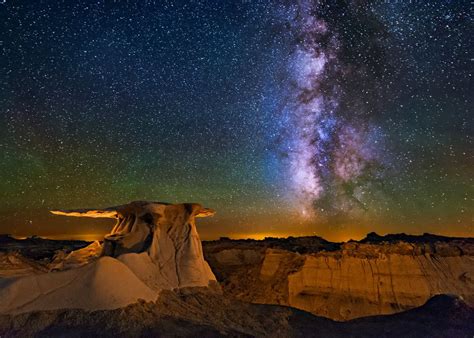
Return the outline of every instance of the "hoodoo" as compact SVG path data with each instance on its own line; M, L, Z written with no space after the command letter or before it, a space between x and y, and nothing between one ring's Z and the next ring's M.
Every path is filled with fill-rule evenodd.
M106 235L102 245L96 242L85 248L71 253L63 259L51 272L6 279L0 283L0 313L17 313L48 309L79 308L92 310L119 308L143 299L147 301L154 301L159 297L160 291L194 287L208 287L219 289L215 277L204 258L200 239L195 226L195 217L205 217L214 215L214 211L195 203L173 204L158 202L136 201L125 205L100 209L54 210L52 214L81 217L106 218L116 218L117 222L110 234Z

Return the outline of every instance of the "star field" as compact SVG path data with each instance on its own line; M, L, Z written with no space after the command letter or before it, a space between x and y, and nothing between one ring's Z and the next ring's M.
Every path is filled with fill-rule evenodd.
M6 1L0 5L1 28L0 93L0 232L27 235L67 236L105 233L109 224L91 221L57 219L46 211L54 208L101 207L141 199L174 202L196 201L217 210L216 216L199 224L202 237L318 234L333 239L344 239L370 232L433 232L455 235L473 235L472 128L471 41L469 30L472 20L468 3L443 1L423 2L362 2L302 1L294 4L266 1L146 1L141 3L104 1L30 2Z

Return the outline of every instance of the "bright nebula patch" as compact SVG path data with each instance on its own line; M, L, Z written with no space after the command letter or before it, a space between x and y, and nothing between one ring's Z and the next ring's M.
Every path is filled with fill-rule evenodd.
M295 35L295 46L288 64L289 89L286 93L286 101L281 120L282 140L282 152L287 172L289 192L297 210L305 217L314 217L321 218L339 216L344 219L367 211L366 191L374 188L374 183L382 173L382 163L386 160L380 150L382 146L382 136L381 129L363 114L365 109L364 105L351 104L347 99L345 77L360 76L354 68L358 65L350 64L339 58L345 41L341 40L337 31L323 18L318 16L319 6L305 2L290 9L290 19L288 20ZM367 87L367 83L361 83L361 87Z

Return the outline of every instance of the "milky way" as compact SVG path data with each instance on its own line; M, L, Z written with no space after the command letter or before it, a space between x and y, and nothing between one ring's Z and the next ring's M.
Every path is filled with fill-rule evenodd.
M342 219L366 212L369 208L365 194L372 193L373 183L383 176L382 164L387 165L388 156L384 153L381 128L372 123L370 117L365 114L368 106L373 106L374 102L367 101L357 105L359 98L345 96L348 87L344 81L351 77L358 77L362 82L370 76L370 82L374 82L376 76L369 71L362 62L348 62L341 59L341 52L347 46L335 27L318 14L324 9L337 10L329 5L304 1L298 5L289 8L287 17L295 36L295 47L289 60L288 72L291 83L286 94L288 100L282 115L282 150L284 154L288 172L290 193L294 195L295 206L303 217L316 217L320 219ZM360 85L366 90L371 89L366 82ZM351 7L341 8L350 11Z
M172 202L199 202L217 210L216 216L199 224L202 238L316 234L337 240L370 232L433 232L464 235L473 233L472 190L473 147L472 134L471 4L463 1L331 1L204 0L120 1L28 1L0 0L0 233L52 235L91 234L98 238L109 229L107 224L54 218L47 209L93 207L122 204L134 200L152 200Z

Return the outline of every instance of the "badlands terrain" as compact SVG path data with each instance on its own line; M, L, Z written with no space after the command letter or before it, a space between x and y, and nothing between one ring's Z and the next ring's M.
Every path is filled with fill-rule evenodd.
M61 309L0 315L0 336L113 336L118 334L128 336L238 336L401 337L470 337L474 334L473 283L474 240L470 238L450 238L426 234L422 236L395 235L381 236L369 234L364 240L344 243L332 243L318 237L254 240L232 240L225 238L215 241L202 242L204 255L223 291L201 287L162 292L157 300L140 300L134 304L107 310ZM4 234L0 239L0 278L7 279L52 271L60 271L88 264L97 257L97 249L103 244L78 241L57 241L33 237L19 240Z
M205 256L226 294L246 302L287 305L336 320L346 320L360 317L396 313L422 305L436 294L452 294L460 296L470 305L474 306L474 238L452 238L426 234L421 236L397 235L380 236L372 233L360 241L351 241L344 243L332 243L318 237L306 237L281 239L269 238L262 241L222 239L218 241L204 242Z
M19 239L6 235L0 236L0 337L59 336L194 336L359 337L472 337L474 333L474 240L470 238L450 238L426 234L422 236L392 235L382 237L372 233L362 240L343 243L332 243L318 237L254 240L232 240L227 238L201 243L195 223L196 218L212 216L214 211L195 203L174 204L145 201L136 201L127 204L99 209L54 210L54 215L116 219L115 227L100 242L56 241L34 237Z

